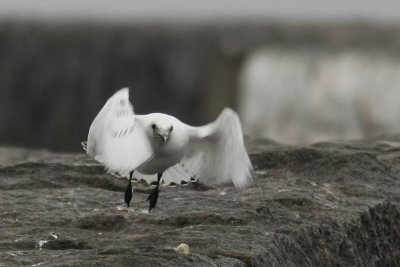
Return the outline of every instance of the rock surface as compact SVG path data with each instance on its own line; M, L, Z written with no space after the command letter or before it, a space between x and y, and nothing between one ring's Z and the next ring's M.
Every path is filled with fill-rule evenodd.
M230 186L220 187L210 187L194 184L182 187L163 187L155 210L148 214L146 198L152 186L135 184L133 203L134 212L123 207L123 196L126 180L106 174L102 167L82 154L54 154L49 152L7 148L2 148L0 156L0 266L287 266L400 266L400 215L399 211L400 195L400 136L383 136L379 138L351 142L331 143L319 143L306 147L295 147L282 145L266 140L249 140L247 144L255 170L255 183L249 188L239 191ZM173 249L182 243L188 244L190 252L187 256Z

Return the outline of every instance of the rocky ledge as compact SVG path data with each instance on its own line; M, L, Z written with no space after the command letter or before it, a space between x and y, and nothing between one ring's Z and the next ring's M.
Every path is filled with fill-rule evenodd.
M102 167L82 154L55 154L50 152L8 148L0 148L0 266L239 266L400 266L400 136L382 136L378 138L338 143L319 143L305 147L284 146L267 140L250 140L247 144L255 170L255 183L249 188L239 191L230 186L220 187L208 187L197 184L175 187L162 187L156 210L148 214L146 198L152 186L136 184L134 191L133 210L123 207L123 193L127 181L104 173ZM189 246L189 254L179 252L174 249L183 242Z

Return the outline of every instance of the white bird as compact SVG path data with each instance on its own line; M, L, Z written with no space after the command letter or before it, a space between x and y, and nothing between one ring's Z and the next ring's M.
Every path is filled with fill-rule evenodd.
M125 201L129 207L132 196L132 188L131 184L132 176L150 182L158 181L148 198L150 205L149 211L154 208L157 202L159 184L186 184L191 181L198 180L203 183L214 184L233 183L236 188L244 188L252 182L252 166L244 145L241 124L237 114L231 108L225 108L215 122L199 127L191 127L172 116L160 113L153 113L146 115L138 115L134 113L133 107L129 100L129 89L124 87L111 96L95 118L90 127L87 142L81 142L88 155L89 155L105 166L110 173L117 173L123 176L129 176L129 181L125 194Z

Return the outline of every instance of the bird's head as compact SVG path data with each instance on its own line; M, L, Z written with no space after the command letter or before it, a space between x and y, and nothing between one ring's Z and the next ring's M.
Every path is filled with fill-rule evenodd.
M167 143L170 138L171 133L173 130L173 125L168 120L162 119L156 119L150 123L150 126L153 134L153 138L157 143L162 144Z

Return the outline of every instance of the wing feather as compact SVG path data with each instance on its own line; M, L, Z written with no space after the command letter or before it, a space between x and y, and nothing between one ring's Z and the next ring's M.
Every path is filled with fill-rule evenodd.
M183 181L187 183L189 182L192 176L191 174L183 169L180 164L176 164L168 169L164 174L162 179L166 185L169 185L174 183L177 184L182 184Z
M108 171L118 173L123 176L127 175L131 171L151 158L153 153L150 142L147 137L143 126L135 117L132 105L129 101L129 88L123 88L114 94L106 103L94 120L90 128L87 141L86 148L87 153L105 166Z
M185 171L180 164L177 164L167 169L163 174L161 179L160 184L165 185L183 184L182 181L187 182L191 182L193 181L192 176L189 172ZM151 175L147 175L139 172L140 171L135 170L134 174L133 172L133 177L137 180L143 180L147 182L149 184L153 183L157 181L157 175L155 174Z
M242 129L240 121L237 114L229 108L225 108L216 121L208 125L201 127L192 127L192 137L189 144L189 148L187 153L180 163L183 168L188 168L199 181L203 183L220 184L232 182L238 188L244 188L252 182L252 165L244 145Z

